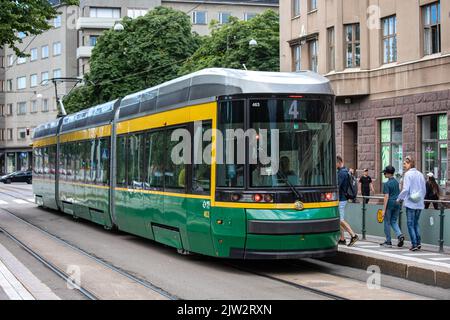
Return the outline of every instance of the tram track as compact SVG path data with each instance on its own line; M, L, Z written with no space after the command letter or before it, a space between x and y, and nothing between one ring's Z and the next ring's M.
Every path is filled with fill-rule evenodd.
M332 300L350 300L350 299L337 295L315 288L307 286L293 282L274 276L261 272L260 272L231 263L227 263L228 266L237 270L244 272L275 281L309 292Z
M93 261L105 267L150 290L170 300L179 300L180 298L172 294L144 279L138 277L96 256L50 232L17 215L16 213L6 208L2 208L0 209L21 222L37 230L48 237L81 254L87 257ZM57 268L48 261L11 234L0 226L0 231L34 257L41 262L60 277L67 281L72 282L69 276ZM80 292L91 300L97 300L94 294L90 293L88 290L81 288ZM34 203L22 197L18 197L9 193L0 190L0 194L4 194L14 198L23 200L30 203Z

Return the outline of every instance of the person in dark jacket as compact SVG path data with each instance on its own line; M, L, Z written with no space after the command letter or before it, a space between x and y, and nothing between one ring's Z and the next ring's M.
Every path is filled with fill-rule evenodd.
M358 237L353 231L349 224L345 220L345 209L348 200L346 196L347 195L348 187L350 183L349 179L350 179L349 171L344 165L342 157L337 156L336 161L336 165L338 172L339 199L339 204L340 224L341 234L340 239L338 243L345 245L346 241L344 235L344 231L347 231L351 236L350 242L347 246L352 246L357 240L358 242Z
M429 172L427 175L428 178L426 184L426 191L425 200L439 200L439 195L440 191L439 186L436 181L434 177L433 173ZM439 209L438 203L433 203L433 206L435 210ZM430 205L430 202L425 202L425 209L428 209Z

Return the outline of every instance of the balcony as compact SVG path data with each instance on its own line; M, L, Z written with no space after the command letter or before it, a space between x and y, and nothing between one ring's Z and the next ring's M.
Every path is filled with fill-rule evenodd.
M77 59L84 58L90 58L92 54L92 49L95 47L89 46L82 46L77 48L77 52L76 53Z
M116 21L120 21L122 19L118 18L105 18L85 17L79 17L77 21L76 28L77 30L84 29L109 29L113 27Z

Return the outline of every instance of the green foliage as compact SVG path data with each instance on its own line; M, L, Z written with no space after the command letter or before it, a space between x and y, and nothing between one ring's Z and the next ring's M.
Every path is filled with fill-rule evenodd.
M26 56L15 44L23 42L18 36L18 32L23 32L28 36L38 35L51 28L47 21L54 18L58 15L57 8L52 6L48 0L22 0L18 1L14 0L0 0L0 45L6 45L12 48L18 56L22 57ZM77 0L62 0L60 4L73 5L78 5L79 1Z
M200 44L200 37L191 32L191 24L189 16L182 12L164 7L157 7L144 16L136 19L124 18L121 23L124 27L123 31L108 30L99 38L90 60L90 72L85 77L85 86L73 90L71 94L65 97L64 101L67 111L72 113L90 106L106 102L149 87L154 86L174 78L178 75L180 67L184 61L194 53Z
M179 74L186 74L206 68L217 67L243 69L243 64L245 64L248 70L269 71L279 71L279 17L277 13L270 9L248 21L239 20L231 16L229 24L221 26L215 20L209 25L212 30L211 36L205 38L202 45L186 63L182 67ZM255 39L258 44L254 47L249 46L250 39Z

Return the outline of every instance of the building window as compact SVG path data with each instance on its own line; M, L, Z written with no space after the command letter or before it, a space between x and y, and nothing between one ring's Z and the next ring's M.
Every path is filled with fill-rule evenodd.
M292 48L293 52L293 68L296 72L301 70L301 45L297 45Z
M48 112L49 110L48 103L48 99L43 99L42 102L42 112Z
M441 36L440 13L440 1L432 4L428 5L422 7L422 12L424 31L424 54L427 55L438 53L441 51Z
M89 38L89 42L90 46L94 47L97 43L98 39L99 36L92 36L92 34Z
M128 8L127 12L127 16L131 18L137 18L146 15L148 11L147 9L132 8Z
M14 63L14 59L13 55L8 55L7 58L8 62L8 66L12 66Z
M381 120L381 170L383 170L386 166L391 165L396 169L396 178L399 179L403 173L403 162L402 135L402 119L391 119L387 120ZM383 182L387 181L382 174L381 178Z
M328 71L332 71L335 70L335 31L334 27L331 27L327 29L327 33L328 53Z
M32 100L31 103L31 113L36 113L38 111L38 107L37 100Z
M13 104L7 104L7 115L10 116L13 114Z
M60 15L56 17L55 16L53 23L54 28L60 28L61 26L61 17Z
M53 72L53 78L61 78L61 69L55 69Z
M30 77L30 87L36 87L38 84L38 78L37 74L32 74Z
M121 16L121 12L120 8L109 8L95 7L91 7L90 10L90 17L97 18L120 18Z
M49 49L48 45L44 45L46 46L42 46L41 51L41 55L42 59L45 59L49 57Z
M346 35L345 36L346 44L345 48L346 52L346 67L349 68L360 67L360 59L361 55L360 48L360 27L359 23L357 24L351 24L345 26L345 31Z
M46 85L48 84L49 74L48 72L42 72L41 75L41 83L42 85Z
M244 20L247 21L251 20L252 18L256 17L257 14L255 13L250 13L246 12L245 14L244 12Z
M0 68L4 68L5 64L4 60L4 56L0 56Z
M19 102L17 105L17 114L20 115L25 115L26 113L26 109L27 107L26 102Z
M425 174L430 172L433 173L440 185L445 185L447 178L447 165L448 135L448 127L447 114L442 114L438 115L422 116L422 161L423 173Z
M396 16L392 16L382 20L383 32L382 40L383 42L383 63L385 64L395 62L397 61L397 21Z
M229 22L229 19L231 15L230 13L222 12L220 12L219 15L219 23L221 24L225 24Z
M17 80L17 90L21 90L26 88L26 77L18 77Z
M17 61L18 66L19 64L23 64L27 62L27 58L25 57L19 57L18 56Z
M308 0L309 4L309 11L312 11L317 9L317 0Z
M61 47L61 42L57 42L53 43L53 56L56 56L61 55L62 45Z
M296 17L300 15L300 0L291 0L292 2L292 17Z
M7 140L13 140L13 129L7 129Z
M6 89L7 93L8 91L12 91L13 89L13 81L12 79L8 79L6 82Z
M27 35L23 32L19 32L18 34L18 38L21 39L25 38L26 36Z
M207 23L207 15L206 11L194 11L193 14L193 24L200 25L206 25Z
M26 129L24 128L19 128L18 131L18 140L25 140L26 138Z
M5 115L5 108L4 104L0 104L0 117L4 117Z
M310 67L311 71L316 72L318 72L318 40L316 39L309 42L309 46L310 62Z
M38 53L37 48L34 48L30 50L30 61L36 61L38 58Z

